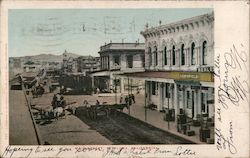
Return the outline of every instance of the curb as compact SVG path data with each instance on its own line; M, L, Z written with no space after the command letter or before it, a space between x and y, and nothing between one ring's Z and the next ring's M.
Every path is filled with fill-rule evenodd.
M26 91L23 91L25 96L28 108L32 119L32 121L35 131L38 144L38 145L42 145L41 142L42 138L41 140L41 137L40 133L35 122L35 120L31 111L31 107L26 94Z

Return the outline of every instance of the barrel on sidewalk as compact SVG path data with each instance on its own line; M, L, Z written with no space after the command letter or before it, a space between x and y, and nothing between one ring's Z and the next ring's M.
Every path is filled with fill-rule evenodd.
M206 142L208 137L209 139L210 137L210 129L208 128L200 128L200 132L199 130L200 134L200 141L202 142Z

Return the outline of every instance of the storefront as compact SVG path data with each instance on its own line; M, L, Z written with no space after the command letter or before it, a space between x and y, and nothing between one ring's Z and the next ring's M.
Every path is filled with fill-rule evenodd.
M179 113L185 113L187 117L191 118L195 120L202 114L210 117L214 117L214 87L213 74L209 72L182 72L174 71L166 72L168 71L156 72L153 71L149 72L145 71L147 72L124 74L123 77L136 78L140 78L145 80L145 91L146 96L145 103L146 106L155 106L158 111L161 111L169 109L173 110L176 118Z

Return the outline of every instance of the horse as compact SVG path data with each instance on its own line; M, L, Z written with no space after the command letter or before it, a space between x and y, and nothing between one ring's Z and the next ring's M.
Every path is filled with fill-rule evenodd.
M57 119L62 116L65 116L66 119L65 110L63 107L57 107L53 110L54 118Z
M31 109L35 109L39 111L41 118L42 119L46 119L50 118L50 114L53 113L53 107L50 105L45 106L43 105L36 105L31 107L33 108Z

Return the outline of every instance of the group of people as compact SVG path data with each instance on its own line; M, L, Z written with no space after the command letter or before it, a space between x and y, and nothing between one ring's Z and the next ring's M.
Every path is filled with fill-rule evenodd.
M126 104L130 106L135 103L137 102L135 102L135 98L134 94L128 94L130 95L126 95L123 102L123 96L120 97L120 103L124 103L124 100Z
M90 105L89 102L86 100L83 101L83 106L89 108L91 107L91 103ZM99 100L96 100L96 105L95 103L96 106L100 105L100 104Z
M31 91L33 96L33 97L37 97L42 95L43 93L44 95L45 90L43 86L41 84L37 84L39 85L33 87Z
M53 109L57 109L55 108L60 107L65 108L66 104L66 102L63 96L64 95L62 95L59 93L55 94L54 94L52 102Z
M97 110L100 104L99 100L96 100L96 101L95 105L88 104L90 103L86 100L83 101L83 106L86 107L86 111L87 113L86 114L89 118L94 119L96 119L97 115Z

